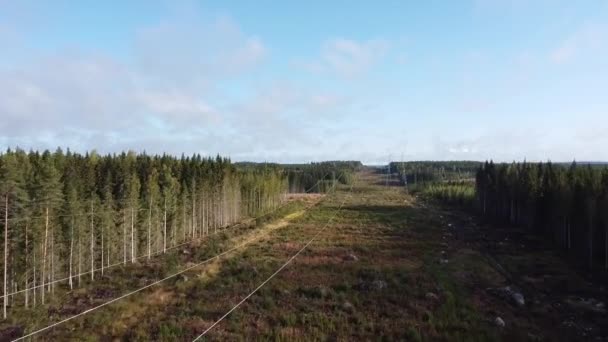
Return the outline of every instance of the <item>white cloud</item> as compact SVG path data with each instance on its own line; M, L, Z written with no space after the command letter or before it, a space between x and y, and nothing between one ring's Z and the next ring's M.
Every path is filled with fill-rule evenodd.
M559 64L567 63L579 58L581 59L598 57L597 54L602 55L602 58L608 58L607 52L608 46L608 27L604 25L587 24L573 33L562 41L550 54L550 58L554 63Z
M215 80L238 76L252 69L264 60L268 53L267 49L259 37L245 34L234 21L226 17L220 17L208 22L203 22L200 18L187 16L176 18L158 25L140 30L137 36L135 54L142 72L146 75L160 78L165 82L175 87L188 87L205 88Z
M328 39L322 44L320 54L316 60L310 61L300 61L295 64L309 71L316 72L327 72L341 77L350 78L364 74L385 57L389 49L389 44L386 40L378 39L363 41L342 38Z
M215 109L203 101L193 96L189 96L181 92L173 90L165 92L142 92L136 96L143 106L151 112L165 115L172 121L176 119L184 119L188 121L200 120L205 121L209 119L218 120L217 114Z
M261 38L243 33L235 23L224 16L208 22L188 15L185 21L179 18L140 30L133 38L135 63L128 63L98 53L57 51L44 53L37 51L35 60L25 61L0 69L0 129L3 133L0 142L7 146L21 145L25 148L52 148L57 145L69 144L74 150L95 149L113 152L125 148L146 149L153 152L193 152L203 150L229 152L231 136L216 137L212 131L233 123L222 121L223 111L215 104L222 103L223 94L213 86L218 82L240 76L256 67L268 53ZM178 138L183 144L173 143Z

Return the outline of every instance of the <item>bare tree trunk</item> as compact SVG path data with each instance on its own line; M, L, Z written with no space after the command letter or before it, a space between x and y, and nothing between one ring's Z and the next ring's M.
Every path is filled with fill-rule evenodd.
M593 235L594 231L593 226L593 220L590 216L589 223L589 268L592 269L593 267Z
M37 303L36 298L37 298L36 293L36 288L35 290L36 284L36 250L35 245L34 243L33 254L33 287L32 285L33 291L33 306L36 306Z
M43 263L41 273L41 303L44 304L45 300L45 292L44 294L45 286L45 275L46 269L47 247L48 236L49 218L49 212L48 207L46 207L45 214L45 235L43 249Z
M221 213L219 213L220 205L219 200L219 196L220 198L219 192L216 192L214 195L214 208L213 206L214 214L214 233L217 233L218 223L219 225L219 220L217 219L221 219Z
M103 277L104 273L104 225L102 225L101 228L101 274Z
M28 227L28 223L26 220L25 231L25 255L26 253L25 260L25 307L28 308L29 304L29 292L28 288L29 284L29 248Z
M93 207L93 203L91 200L91 219L90 223L91 239L90 249L91 259L91 279L93 282L94 278L94 226Z
M148 234L148 239L147 243L148 247L148 259L150 259L151 253L151 233L152 215L152 199L150 199L149 208L149 215Z
M5 320L7 317L8 293L7 292L7 277L8 255L8 232L9 228L8 223L8 203L9 205L8 196L8 191L5 195L5 211L4 240L4 289L3 294L4 292L3 315Z
M204 202L204 207L202 208L203 224L203 233L208 234L210 222L210 209L209 211L211 201L210 200L210 196L207 194L203 200Z
M127 252L126 225L127 223L126 210L123 210L123 225L122 223L123 229L123 264L126 265L127 259Z
M71 229L70 238L70 246L69 267L69 284L71 291L73 288L73 281L72 277L73 271L73 251L74 231L74 217L72 217Z
M167 216L166 201L166 197L164 200L164 210L163 235L163 253L166 253L166 249L167 227Z
M201 224L201 228L203 231L204 233L207 229L207 220L208 216L207 209L208 201L204 196L202 200L202 204L201 208L198 209L202 211L202 212L200 215L200 216L202 220Z
M79 287L81 285L82 265L82 249L81 238L81 234L79 231L78 236L78 283Z
M195 216L196 204L196 196L193 190L192 201L193 199L192 208L192 222L191 226L192 232L191 231L192 237L193 240L195 238L196 222Z
M568 221L568 251L569 251L571 247L572 249L572 240L570 238L570 221Z
M54 249L54 227L51 228L50 241L50 245L51 249L50 256L50 264L49 281L48 288L51 293L54 294L54 290L55 286L54 282L54 273L55 269L54 256L55 256Z
M131 208L131 251L132 263L134 263L136 259L135 255L135 251L134 246L135 248L134 241L134 210L132 206Z

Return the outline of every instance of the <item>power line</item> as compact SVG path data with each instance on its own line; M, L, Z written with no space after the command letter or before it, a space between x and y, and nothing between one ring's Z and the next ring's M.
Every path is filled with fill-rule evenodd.
M122 261L100 268L98 268L70 276L48 282L10 293L0 296L0 298L9 297L46 286L58 283L72 279L95 272L126 264ZM165 252L203 239L209 237L209 234L199 237L168 248L164 251L160 250L149 255L147 254L141 255L136 257L135 260L159 255ZM271 214L285 207L289 203L285 203L268 212L262 214L256 217L250 218L242 222L237 223L233 225L224 227L224 228L235 228L242 225L250 223L258 219ZM313 189L316 185L316 183L304 192L306 193ZM217 235L216 231L210 235ZM317 183L321 181L320 179Z
M332 216L322 228L299 250L293 255L280 267L257 287L216 321L192 341L197 341L205 335L212 329L252 296L271 280L285 268L311 244L325 229L333 220L337 214L342 208L347 198L344 199L339 207ZM350 190L352 195L352 189L353 187L352 184Z
M96 310L137 293L167 280L175 277L186 272L209 262L215 259L217 259L248 244L249 240L244 242L213 257L207 259L180 271L145 286L118 297L77 314L42 328L20 337L12 341L19 341L33 336L57 326Z

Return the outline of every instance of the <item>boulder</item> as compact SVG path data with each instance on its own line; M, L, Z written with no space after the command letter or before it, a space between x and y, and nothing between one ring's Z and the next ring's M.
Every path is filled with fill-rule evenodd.
M347 255L344 259L344 260L349 261L357 261L359 260L357 256L355 254L351 253Z
M354 306L349 302L347 301L342 304L342 308L344 311L351 312L354 310Z
M525 304L524 296L521 293L517 292L513 292L511 295L511 297L515 304L516 304L519 306L524 306Z
M501 317L497 316L494 320L494 324L499 327L501 328L505 327L505 323L503 319Z
M430 300L434 300L434 301L439 299L438 295L432 292L427 292L425 296L425 298L429 299Z

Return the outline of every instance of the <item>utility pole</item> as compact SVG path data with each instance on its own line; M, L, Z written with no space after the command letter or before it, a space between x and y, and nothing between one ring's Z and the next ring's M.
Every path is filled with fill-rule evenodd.
M391 156L389 153L388 158L387 168L386 179L386 185L388 188L389 183L390 171L390 162Z

